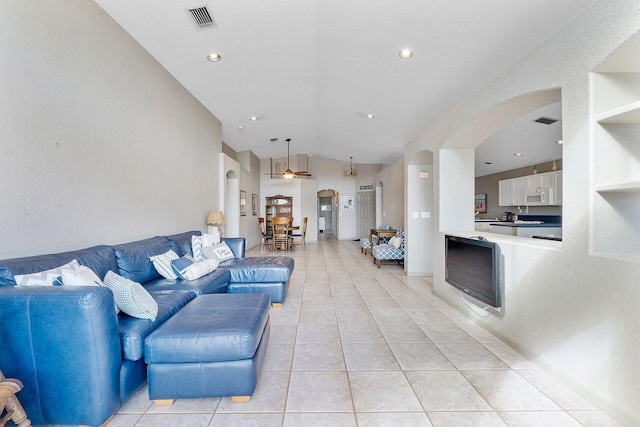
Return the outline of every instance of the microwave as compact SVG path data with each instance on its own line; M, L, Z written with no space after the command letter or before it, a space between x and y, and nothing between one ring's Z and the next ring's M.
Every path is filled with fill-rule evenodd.
M529 206L544 205L551 205L553 202L553 188L549 188L533 192L529 192L525 193L525 205Z

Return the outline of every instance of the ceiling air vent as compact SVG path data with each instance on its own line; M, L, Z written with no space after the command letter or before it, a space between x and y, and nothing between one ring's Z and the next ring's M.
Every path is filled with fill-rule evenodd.
M545 117L541 117L533 121L535 122L543 124L550 125L558 121L559 120L551 118Z
M206 5L201 6L185 9L185 10L190 17L197 30L217 27L217 25L210 14Z
M270 138L270 142L278 142L279 139L277 138Z

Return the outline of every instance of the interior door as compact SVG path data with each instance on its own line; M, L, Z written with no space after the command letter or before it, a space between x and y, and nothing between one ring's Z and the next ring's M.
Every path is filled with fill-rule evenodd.
M358 193L358 233L359 237L368 237L371 229L375 227L376 222L375 213L375 192L371 191L369 192L362 192Z

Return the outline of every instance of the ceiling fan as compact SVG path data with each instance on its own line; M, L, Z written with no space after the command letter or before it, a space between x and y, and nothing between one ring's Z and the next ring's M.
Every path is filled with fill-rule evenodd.
M308 177L312 176L306 171L297 171L295 172L288 168L283 172L282 173L282 177L285 179L292 179L296 177L297 176L304 176ZM287 159L287 165L290 165L289 152L291 138L287 138L289 139L286 139L287 145L287 152L288 150Z

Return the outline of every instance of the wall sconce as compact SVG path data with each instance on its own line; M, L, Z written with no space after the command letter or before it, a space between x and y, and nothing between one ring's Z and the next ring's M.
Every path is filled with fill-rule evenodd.
M211 211L208 215L206 221L207 226L208 224L208 233L212 235L212 228L219 225L222 226L226 223L224 215L222 211ZM223 232L220 228L220 236L223 236Z

